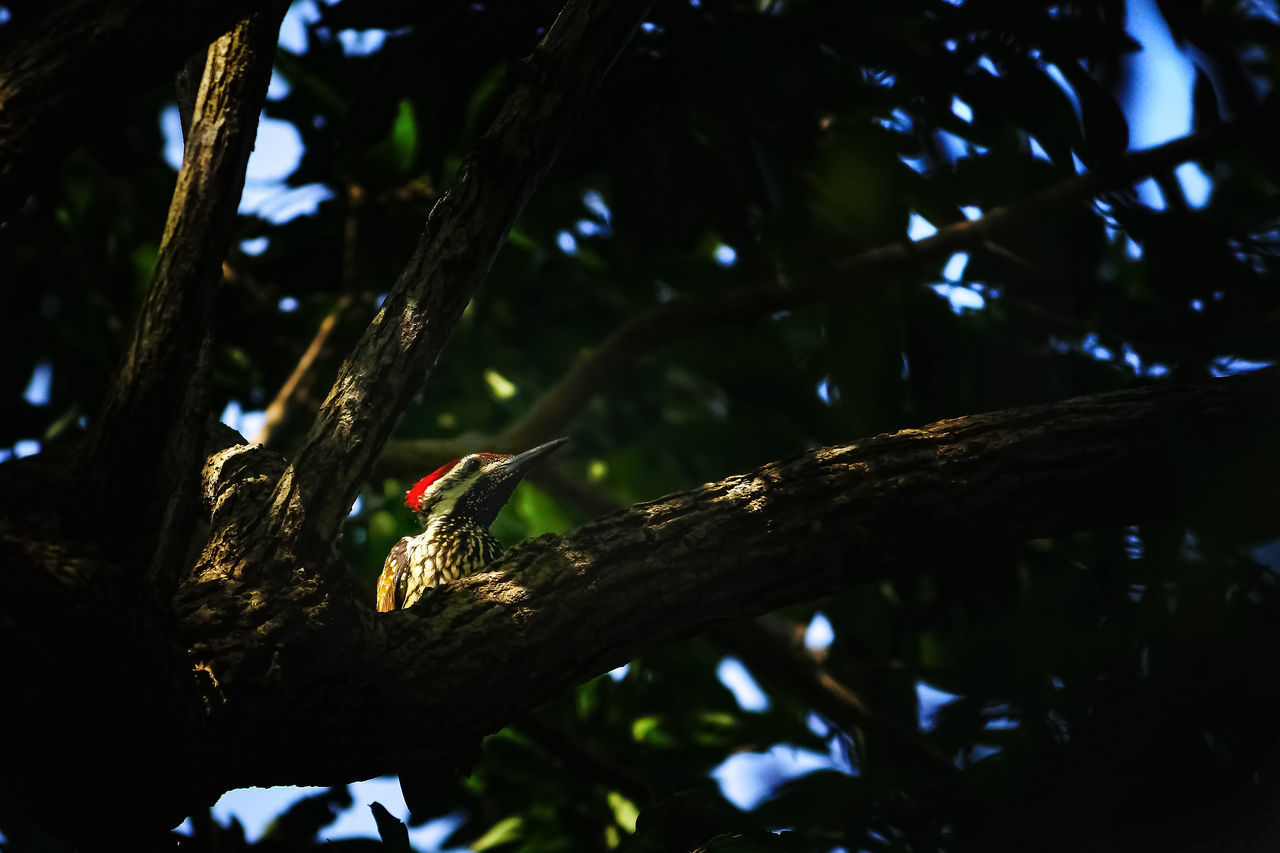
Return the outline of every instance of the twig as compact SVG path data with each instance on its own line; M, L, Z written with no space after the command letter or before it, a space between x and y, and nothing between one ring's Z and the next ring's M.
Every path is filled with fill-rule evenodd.
M302 396L302 391L309 386L315 364L341 319L354 302L356 283L355 253L359 227L358 213L364 193L358 185L350 184L347 189L348 206L344 220L342 262L342 294L320 324L310 343L266 410L263 427L252 440L266 445Z
M979 219L954 223L940 229L932 236L913 242L902 242L871 250L833 262L833 269L861 272L877 268L884 264L935 258L968 248L1014 223L1024 225L1028 220L1039 218L1070 204L1083 201L1105 192L1125 187L1152 174L1201 157L1246 138L1249 132L1266 127L1265 118L1229 125L1223 125L1177 139L1163 145L1123 155L1110 165L1063 181L1010 205L991 208Z
M747 666L767 684L772 684L795 696L826 719L846 731L861 729L884 746L885 750L937 774L948 776L955 774L955 768L946 758L912 732L870 709L855 692L833 676L810 656L801 652L785 637L758 621L743 620L714 628L710 633L745 662Z
M268 444L276 431L285 420L294 403L301 397L301 389L309 384L316 361L324 350L337 324L355 301L350 291L341 295L327 315L323 318L306 350L302 354L290 375L281 386L275 397L265 410L264 424L260 431L250 440L257 443Z
M984 252L1004 262L1032 282L1050 285L1055 289L1070 288L1070 283L1034 264L1006 247L991 240L985 240L973 250ZM1006 291L998 298L1001 302L1061 326L1074 328L1081 331L1114 334L1092 322L1062 314L1035 302ZM1170 357L1174 356L1167 347L1151 344L1126 334L1127 341L1146 353Z
M1207 154L1239 140L1266 123L1260 120L1215 128L1150 149L1122 156L1114 165L1060 182L1015 204L990 209L983 218L944 226L928 239L886 245L831 263L833 270L861 275L856 279L844 275L836 282L824 281L793 286L763 285L664 302L626 320L584 357L572 365L524 414L497 434L444 439L398 441L389 443L376 469L381 474L407 476L478 449L515 450L530 447L563 433L567 426L616 375L640 357L680 339L722 325L744 321L772 312L800 307L830 297L848 288L851 281L869 285L868 274L909 267L982 244L1011 223L1021 224L1112 189L1128 185L1149 174Z

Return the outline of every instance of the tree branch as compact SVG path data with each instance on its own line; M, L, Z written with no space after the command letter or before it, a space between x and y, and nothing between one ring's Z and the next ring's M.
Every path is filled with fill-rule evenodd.
M407 478L474 451L516 452L562 434L585 406L637 359L678 340L723 325L746 321L768 313L796 308L832 297L855 284L870 286L869 276L916 266L982 245L1013 223L1021 225L1097 195L1129 185L1153 173L1200 157L1247 137L1250 132L1270 127L1261 120L1214 128L1146 150L1126 154L1109 167L1063 181L1011 205L990 209L981 219L951 223L924 240L895 242L831 263L833 269L850 275L793 286L763 285L733 289L719 293L676 299L653 307L625 321L570 368L517 419L496 435L389 442L376 467L378 475Z
M210 47L162 242L147 297L128 349L93 426L87 449L88 480L101 496L141 492L155 498L155 478L160 477L167 520L172 516L172 491L194 498L208 411L196 372L235 216L267 86L280 21L287 4L275 0L269 9L252 15ZM131 504L99 517L116 533L103 541L154 543L149 534L159 526L154 517ZM186 536L165 536L163 531L152 570L168 576L167 589L173 586L186 546ZM173 520L181 527L195 515L189 511ZM98 502L108 508L116 505L108 498ZM155 446L166 446L165 454L154 453Z
M36 176L50 174L50 166L83 141L88 133L113 133L113 112L120 108L120 92L135 92L143 85L177 68L186 58L264 2L260 0L230 0L216 3L199 0L72 0L50 4L44 15L28 24L20 20L4 30L4 48L0 50L0 221L9 219L31 191Z
M316 545L335 535L370 468L412 396L417 393L522 208L551 165L569 129L651 5L651 0L608 3L601 0L569 0L534 53L522 61L511 93L491 125L467 159L457 183L435 204L413 255L371 325L343 365L305 444L279 484L271 506L270 537L284 536Z
M354 298L350 291L341 295L319 325L314 335L289 376L266 409L263 427L251 440L267 444L287 417L291 407L309 383L317 360L324 350L341 317L353 306Z
M974 569L965 559L971 545L1129 524L1212 507L1235 523L1262 522L1274 529L1277 513L1271 485L1280 473L1280 457L1261 450L1280 427L1280 370L1186 385L1149 388L954 419L849 446L825 448L610 515L561 538L547 536L525 542L488 571L438 589L409 611L380 614L316 574L296 573L288 586L262 587L253 581L190 586L183 612L194 663L217 679L216 728L238 746L219 762L221 784L331 783L382 773L409 760L430 759L463 738L498 728L515 713L661 643L722 620L754 615L925 566L937 572Z
M304 394L312 381L316 361L324 351L339 322L354 304L356 289L355 255L359 225L358 212L363 205L364 190L356 184L347 184L342 245L341 281L342 294L322 321L289 377L285 381L265 411L263 428L251 440L268 445Z

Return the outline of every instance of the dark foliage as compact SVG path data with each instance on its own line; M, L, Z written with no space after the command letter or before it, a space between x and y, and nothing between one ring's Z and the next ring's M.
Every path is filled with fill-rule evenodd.
M1174 36L1196 61L1191 132L1247 125L1195 161L1210 189L1206 200L1187 192L1173 166L1120 180L1088 201L1022 215L943 278L944 255L853 276L840 267L858 253L904 240L915 214L942 229L1091 172L1123 172L1136 42L1125 32L1125 2L756 0L658 2L525 212L395 440L500 434L583 354L630 318L671 299L751 286L830 288L828 298L724 325L708 323L634 361L572 419L573 452L553 480L523 486L494 529L507 542L585 522L604 507L650 498L820 444L843 442L960 415L1261 366L1280 359L1279 194L1272 107L1280 27L1269 3L1158 3ZM769 628L923 750L913 760L881 732L826 714L746 659L769 698L764 710L745 710L716 676L732 645L713 633L632 660L626 677L593 679L488 739L471 776L443 790L413 822L462 814L448 845L523 851L600 849L957 851L1074 849L1096 839L1158 838L1191 848L1274 797L1275 708L1280 698L1280 592L1275 528L1242 527L1240 506L1208 496L1194 516L1033 542L1003 542L965 556L966 572L917 572L772 615ZM329 316L334 328L269 437L286 456L297 447L341 360L404 264L435 198L448 187L558 3L347 0L296 6L289 26L305 21L305 50L281 49L266 116L290 123L300 137L301 159L258 212L241 216L217 305L213 355L216 407L265 410ZM78 435L117 365L154 262L172 183L158 118L173 94L165 88L120 98L121 126L91 139L0 233L0 273L11 304L0 315L0 386L9 406L0 422L0 448L37 438L47 450ZM340 545L370 591L388 547L413 526L399 499L416 470L402 469L370 481ZM289 808L260 842L198 815L190 850L311 849L351 795L339 788ZM749 811L729 803L710 774L731 756L781 744L823 757L822 769L790 780L748 770L771 794ZM829 648L797 650L800 635L819 613L835 628ZM384 809L377 821L384 849L407 850L403 829ZM283 194L316 192L326 191L313 212L285 217ZM22 399L36 365L52 374L47 401ZM920 701L922 683L957 698L940 708ZM387 35L376 51L351 48L375 29ZM376 850L372 839L325 846ZM1213 473L1226 494L1234 472Z

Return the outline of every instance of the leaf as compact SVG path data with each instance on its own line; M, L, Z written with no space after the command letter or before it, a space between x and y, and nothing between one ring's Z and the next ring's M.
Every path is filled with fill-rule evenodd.
M522 817L513 815L503 819L494 824L478 839L471 844L470 848L475 851L483 851L519 840L523 835L524 821Z
M609 805L614 814L614 819L621 828L629 833L634 833L639 810L633 802L618 792L610 791L607 796Z
M1129 140L1128 122L1123 111L1111 92L1106 89L1086 70L1074 62L1059 63L1059 68L1069 82L1079 101L1087 155L1081 154L1086 163L1106 162L1120 155L1128 148Z
M379 834L385 848L393 853L409 853L410 847L407 827L390 813L381 803L374 801L369 806L375 820Z
M412 103L407 99L402 99L399 104L397 115L393 125L391 138L396 156L395 165L399 173L407 173L412 165L417 146L417 128Z
M346 786L336 786L324 792L300 799L272 821L264 832L264 838L287 843L298 843L315 839L321 829L333 823L340 811L352 804L351 794Z

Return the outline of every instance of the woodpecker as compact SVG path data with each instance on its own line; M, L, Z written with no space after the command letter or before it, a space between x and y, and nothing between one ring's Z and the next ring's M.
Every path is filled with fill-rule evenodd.
M476 572L502 554L501 546L488 529L525 474L544 457L568 440L562 437L516 455L477 453L449 462L417 482L406 494L405 504L417 514L425 529L421 535L401 538L388 555L377 585L377 611L387 611L411 607L427 588Z

